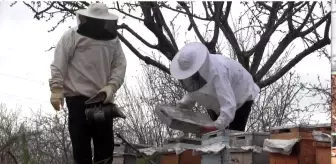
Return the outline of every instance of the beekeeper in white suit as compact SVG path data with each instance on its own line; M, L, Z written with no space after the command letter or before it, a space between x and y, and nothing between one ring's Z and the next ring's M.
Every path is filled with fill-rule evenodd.
M259 94L260 90L253 80L253 79L249 72L238 62L222 55L214 54L210 54L206 46L201 43L194 42L186 45L177 53L172 61L170 69L171 75L175 78L180 80L183 86L188 92L181 100L177 102L177 106L183 108L192 108L196 102L208 109L208 113L214 122L214 126L205 125L202 129L203 133L216 130L222 130L226 128L233 130L244 131L253 102Z
M62 105L65 98L69 113L69 131L72 144L74 160L78 164L92 164L91 139L93 139L94 149L94 163L112 163L114 146L114 139L112 122L105 122L99 125L90 125L86 120L85 110L88 106L84 102L99 92L107 93L104 103L113 103L115 94L124 81L126 66L126 60L117 33L117 24L118 16L108 12L108 8L105 4L99 3L93 3L86 9L76 11L78 22L78 27L69 29L61 38L55 49L54 59L51 65L51 78L49 81L51 92L50 100L53 107L58 111Z

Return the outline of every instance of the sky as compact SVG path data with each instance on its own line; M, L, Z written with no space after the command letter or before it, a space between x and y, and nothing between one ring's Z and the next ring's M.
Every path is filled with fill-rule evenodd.
M57 19L54 19L49 22L39 21L33 18L33 13L25 6L20 2L13 7L9 7L10 2L0 2L0 79L1 83L0 88L0 103L5 103L8 107L14 109L20 107L23 115L30 115L32 110L42 109L43 112L50 113L55 113L49 102L50 93L48 84L48 80L50 76L50 71L49 66L53 57L53 51L45 52L53 45L55 45L65 31L71 26L76 26L76 21L72 20L60 25L54 32L48 32ZM293 69L302 76L302 81L317 82L317 74L323 80L330 79L330 66L329 61L325 58L318 58L316 54L311 54L303 60ZM140 68L140 63L138 58L123 44L123 47L129 67L127 67L126 80L130 81L138 74L137 72ZM155 43L153 34L149 33L143 26L138 27L138 21L128 20L120 20L119 23L125 23L134 28L149 40L151 43ZM180 33L180 37L186 37L183 39L176 39L180 48L184 44L185 38L192 38L195 34L191 32L186 35ZM188 21L183 20L184 18L179 18L178 24L187 27ZM142 48L140 43L134 42L135 47L149 53L148 49ZM298 51L303 49L303 47L298 46L294 48ZM167 21L173 17L165 14ZM308 104L310 100L306 100L303 104ZM132 36L125 34L126 38ZM120 16L122 14L117 13L115 13Z

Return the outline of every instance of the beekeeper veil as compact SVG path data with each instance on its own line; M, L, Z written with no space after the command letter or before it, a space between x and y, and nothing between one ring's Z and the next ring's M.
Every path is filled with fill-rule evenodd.
M78 28L77 32L82 35L89 37L93 39L102 40L111 40L117 37L117 26L118 16L108 12L108 8L105 4L101 3L93 3L86 9L78 10L76 13L77 22L78 24Z
M189 92L192 92L198 90L204 86L207 82L207 74L209 74L209 52L206 46L201 43L193 42L186 45L177 53L172 61L170 69L171 74L174 78L179 79L184 89L185 89Z

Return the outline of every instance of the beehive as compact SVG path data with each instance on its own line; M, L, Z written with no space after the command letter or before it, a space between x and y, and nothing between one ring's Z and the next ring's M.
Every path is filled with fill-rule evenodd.
M207 133L203 135L202 136L202 147L206 147L206 146L223 144L229 146L229 142L230 132L225 130L226 131L216 131ZM217 153L210 153L206 152L202 153L201 159L201 163L204 164L229 164L230 162L230 158L229 153L227 148L224 148L224 149Z
M237 133L231 133L230 136L230 145L231 147L229 151L230 153L231 161L236 163L243 164L269 164L269 156L267 152L265 152L261 151L262 146L263 146L264 139L269 138L270 134L269 133L261 132L241 132ZM246 149L246 147L248 147L251 149ZM256 149L260 151L260 152L257 152ZM245 149L242 148L245 147Z
M194 154L193 151L194 148L201 145L201 140L199 139L195 139L183 137L179 137L181 138L174 138L166 140L163 149L167 148L168 149L171 147L176 147L178 146L173 146L179 144L181 149L185 149L182 153L178 154L174 152L170 152L162 153L160 159L160 164L201 164L201 156L198 154Z
M315 141L313 145L315 146L316 158L316 164L330 164L331 162L331 150L330 143L320 142Z
M299 143L295 144L290 155L285 155L277 153L270 153L270 164L277 164L281 163L294 164L316 164L316 149L314 145L314 140L312 134L312 130L317 130L330 133L331 127L330 129L330 124L323 124L319 125L312 126L300 125L296 126L278 127L274 128L271 130L271 134L270 138L273 139L293 139L298 138L300 139Z

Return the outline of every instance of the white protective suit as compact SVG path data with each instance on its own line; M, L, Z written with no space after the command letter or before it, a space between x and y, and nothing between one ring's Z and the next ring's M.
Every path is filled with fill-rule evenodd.
M126 60L120 42L119 38L105 41L101 40L95 40L81 35L77 33L77 27L68 30L62 37L56 46L54 59L51 65L51 78L49 81L50 87L60 87L64 89L64 96L74 96L83 95L89 97L93 96L104 87L110 84L114 84L118 89L123 84L126 70Z
M218 119L214 123L216 128L221 130L226 128L234 119L236 110L240 107L247 101L251 100L255 100L258 96L260 91L259 87L255 84L250 74L241 64L236 61L221 55L209 54L206 59L204 63L198 72L207 82L207 84L198 90L193 92L188 92L178 103L186 105L190 107L195 105L196 102L208 109L212 109L219 115Z

